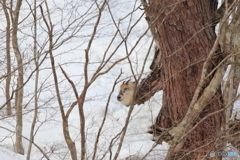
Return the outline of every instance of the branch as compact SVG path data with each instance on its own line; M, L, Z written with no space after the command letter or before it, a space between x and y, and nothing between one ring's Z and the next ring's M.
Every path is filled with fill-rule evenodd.
M193 124L198 117L201 112L207 104L212 98L215 94L219 88L222 79L225 72L226 66L227 65L222 65L216 72L214 76L207 87L204 90L202 94L195 103L190 106L185 116L178 126L173 128L169 133L174 137L173 141L176 143L180 141L179 140L183 138L183 134L187 131L191 129Z
M94 147L94 151L93 149L94 153L92 159L93 160L95 160L95 158L97 151L97 147L101 133L102 130L105 123L105 122L107 115L108 108L111 97L114 91L115 87L117 83L117 82L122 74L122 69L119 75L114 82L112 89L112 90L109 95L108 98L106 105L106 106L102 122L99 128L95 142Z
M37 148L40 150L40 151L44 156L47 160L51 160L50 159L46 154L40 147L41 146L39 146L33 141L22 135L18 135L30 142ZM0 126L0 128L4 129L12 133L18 134L18 133L7 128Z
M71 85L76 98L77 99L78 99L79 96L75 85L72 80L71 80L63 69L61 65L58 63L59 66L63 74L68 81ZM76 105L77 104L77 100L75 102L73 102L71 106L68 110L66 114L66 118L68 118L72 110Z
M213 24L215 25L220 22L221 18L223 18L224 14L226 10L227 7L227 10L231 10L231 8L232 10L231 5L234 1L235 0L224 0L224 1L220 7L216 12L217 13L213 14L212 21Z

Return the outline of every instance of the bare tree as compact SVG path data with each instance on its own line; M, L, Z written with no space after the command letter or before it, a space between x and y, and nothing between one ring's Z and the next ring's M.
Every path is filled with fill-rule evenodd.
M23 93L23 62L21 53L19 48L18 39L18 34L17 36L18 31L19 17L22 0L18 0L20 1L17 1L15 8L12 12L11 10L12 18L12 44L16 59L17 59L18 70L18 74L17 83L15 100L16 114L16 140L15 144L16 148L16 152L20 154L24 154L24 150L22 144L22 129L23 125L22 118L22 111Z
M8 9L7 10L6 0L3 0L2 3L3 8L6 20L7 23L5 24L7 25L6 28L6 49L7 65L7 69L6 86L5 90L6 94L7 110L7 115L11 115L12 113L11 109L10 92L11 73L11 55L10 50L11 38L10 40L11 34L11 28L10 30L11 25L11 21Z
M32 145L34 141L34 132L36 124L38 111L38 106L39 108L38 102L38 98L39 80L39 55L37 49L37 4L36 0L34 2L33 9L31 8L32 15L34 20L34 31L33 36L34 42L33 47L34 57L34 61L36 69L35 75L36 73L35 80L34 97L34 114L32 123L31 128L30 135L30 139L27 154L27 160L30 160L31 153L32 147Z
M62 103L62 100L59 89L59 84L55 67L55 62L53 54L53 48L54 44L53 39L53 25L51 21L51 17L47 2L48 1L45 1L45 5L47 13L47 20L46 18L43 11L43 8L40 6L42 16L47 28L47 32L49 37L49 52L51 61L51 65L53 73L54 79L55 87L57 98L61 113L62 119L63 130L64 138L67 144L71 154L71 158L74 160L77 160L77 153L74 141L71 139L69 131L68 117L69 116L65 114L64 107Z

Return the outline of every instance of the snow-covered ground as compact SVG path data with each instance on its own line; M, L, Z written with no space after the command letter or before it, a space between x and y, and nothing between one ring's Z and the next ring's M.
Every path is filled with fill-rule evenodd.
M133 75L143 78L149 74L149 67L154 56L153 45L151 48L152 37L150 31L146 32L148 27L141 8L138 0L129 2L128 0L114 1L109 1L110 8L105 7L97 32L90 49L88 69L88 78L90 79L100 64L106 52L106 58L114 53L113 57L110 59L102 71L104 71L117 61L131 53L129 58L130 62L127 59L119 62L105 74L99 76L89 88L87 92L84 108L86 127L86 143L87 151L86 155L87 159L91 159L94 151L94 145L98 131L104 117L104 113L107 105L108 98L111 92L114 82L122 71L121 80L117 85L110 99L105 123L100 136L97 149L96 159L109 159L114 157L119 143L119 138L114 142L112 147L109 146L114 138L122 129L125 123L129 108L121 105L116 99L122 80L133 79ZM85 59L85 52L97 18L98 12L96 5L94 1L79 1L75 0L53 1L47 1L51 12L52 22L54 25L55 36L59 36L68 25L72 25L70 29L65 31L59 41L71 35L73 28L79 27L79 31L70 40L66 42L53 52L55 58L61 96L66 112L76 99L71 86L61 72L58 66L60 64L76 86L80 95L84 84L83 70ZM57 102L49 56L40 67L38 102L38 114L34 132L35 134L34 142L37 147L33 145L31 153L31 160L46 160L38 147L52 160L70 160L71 158L62 131L62 121L58 103ZM157 92L149 101L142 105L135 105L129 124L127 132L118 159L122 160L128 157L142 157L151 150L146 159L153 160L160 160L165 158L169 145L165 143L152 148L154 144L152 135L146 133L155 120L161 108L161 104L162 92ZM24 87L23 146L25 151L25 155L20 155L14 152L15 132L15 117L7 117L4 109L0 110L0 160L26 160L26 154L28 149L30 133L34 112L34 86L35 74L33 74L29 81ZM21 32L19 32L20 48L24 58L24 63L33 58L32 31L32 20L28 5L24 0L20 20L24 20L20 25ZM69 119L69 124L70 136L75 142L77 150L80 155L80 121L77 107L75 107L71 113ZM41 18L38 23L38 50L47 51L48 47L43 45L47 38L45 25ZM33 61L25 65L24 78L26 81L35 67ZM4 81L0 82L0 104L5 104L5 92ZM4 15L1 10L0 19L1 17L0 27L1 31L5 31ZM0 76L6 74L6 67L1 60L0 69L4 71L0 73ZM16 68L16 61L12 52L13 68ZM16 81L16 77L12 77L12 87L15 87ZM0 42L0 49L5 51L5 44ZM112 40L117 30L118 32L116 38ZM235 107L240 106L240 102L236 102ZM1 37L4 37L5 32L1 32ZM1 59L6 58L1 53ZM151 54L147 56L149 48ZM38 17L42 17L39 11ZM76 17L82 17L75 21ZM14 99L11 101L14 106ZM131 70L131 64L134 74ZM144 64L146 58L146 64Z
M137 2L124 0L120 2L116 1L109 2L114 19L119 25L120 32L112 44L107 53L107 57L118 48L115 54L104 68L105 70L116 61L126 56L126 53L131 53L130 59L133 67L134 75L139 76L141 73L143 79L148 73L151 62L154 52L152 48L150 56L146 58L152 39L150 32L145 33L148 27L141 9L136 9L141 5ZM61 116L57 102L49 58L40 66L39 91L38 105L39 103L37 122L35 128L35 134L34 143L44 151L51 160L67 160L71 159L62 132L62 123ZM87 156L89 160L93 154L93 150L96 136L103 119L108 97L112 89L115 80L122 70L123 73L120 80L133 78L128 59L119 63L105 74L97 78L88 90L84 106L85 118L86 122L87 152ZM151 136L146 133L148 129L154 122L156 117L160 110L162 93L160 91L146 103L139 106L135 105L132 115L120 154L118 159L124 159L129 156L142 157L151 150L154 143ZM28 141L32 124L34 104L33 100L34 86L34 74L24 88L24 96L23 123L23 146L25 150L25 155L19 155L14 152L15 133L15 117L6 117L5 110L0 110L0 160L25 160L29 142ZM84 60L84 50L86 48L96 20L95 16L86 23L86 24L72 41L63 45L54 51L56 64L60 63L68 75L74 82L80 95L84 82L83 72ZM108 149L112 139L119 133L124 125L129 108L121 105L116 99L120 83L118 83L114 91L110 100L105 123L99 141L96 159L108 159L114 156L119 143L118 139L111 148L111 153ZM88 67L89 75L89 80L100 63L103 56L109 45L114 34L117 30L107 8L106 8L97 31L97 37L93 41L89 56L90 60ZM68 1L62 1L62 3L57 3L58 6L66 6L63 10L58 9L52 10L53 24L55 24L55 29L61 31L61 27L65 27L74 16L67 19L61 19L66 23L60 23L58 15L67 16L67 11L73 8L80 13L84 13L88 8L92 9L88 12L94 14L97 12L96 6L91 8L92 1L85 2L77 7L72 5L68 6ZM75 100L71 86L66 80L57 66L56 66L63 103L66 111ZM70 114L69 121L71 138L75 141L78 153L80 153L80 121L77 107L76 106ZM164 142L163 145L158 145L148 154L147 159L155 160L163 160L169 146ZM21 41L21 49L24 50L25 58L31 58L32 46L32 39L28 37ZM35 160L46 159L37 147L33 146L30 159ZM25 81L34 68L33 63L29 65L25 66ZM19 36L26 36L22 33L31 33L31 26L25 26ZM23 15L28 13L29 6L23 1ZM131 32L124 43L118 47L122 40L121 36L126 36L131 29ZM39 41L44 39L46 35L39 33ZM50 10L55 5L57 5L49 1ZM2 104L5 102L3 95L0 99ZM40 28L46 28L43 22ZM147 61L143 67L145 57ZM5 88L3 82L1 88ZM11 79L15 83L16 79ZM4 95L4 90L0 93ZM143 73L140 71L144 68Z
M161 93L157 93L151 101L141 106L135 106L125 139L118 159L123 159L130 156L129 155L142 157L151 149L154 144L152 140L152 136L146 133L148 129L153 122L159 111L159 105L157 101L161 97ZM41 125L35 137L35 143L41 147L46 152L50 159L70 159L69 155L66 156L67 148L63 136L61 127L61 121L59 112L52 115L50 115L51 111L43 109L39 114L37 126ZM101 159L103 155L107 150L112 139L123 127L128 110L129 109L125 107L117 104L109 106L111 107L108 112L106 121L100 139L98 147L98 153L96 159ZM85 110L86 115L87 155L90 159L92 155L97 132L102 121L105 108L104 105L86 106L90 108ZM5 160L25 160L26 156L19 155L14 152L14 134L3 129L1 129L0 135L2 139L5 138L1 143L0 152L1 157ZM76 109L71 116L70 124L71 126L71 136L76 142L79 145L79 118ZM163 145L159 145L149 154L148 159L163 159L169 146L164 142ZM28 137L31 125L32 112L31 112L24 116L24 131L23 136ZM15 122L13 118L8 118L1 121L1 125L9 129L14 130L14 124ZM31 156L31 160L38 160L43 157L40 151L34 146ZM23 144L25 151L27 151L28 145L28 141L23 138ZM117 141L112 150L113 154L114 154L118 145ZM104 159L109 159L109 153L103 158ZM57 108L52 111L56 112ZM47 119L47 122L43 121ZM78 146L77 147L79 151L79 146Z

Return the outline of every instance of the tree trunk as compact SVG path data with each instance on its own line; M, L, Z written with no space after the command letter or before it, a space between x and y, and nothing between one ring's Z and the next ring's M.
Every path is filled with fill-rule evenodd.
M39 59L37 51L37 10L36 6L38 1L34 0L34 9L32 10L33 14L34 22L33 26L34 30L33 38L34 42L33 46L34 45L33 51L35 59L34 59L36 70L35 80L34 93L34 114L31 126L30 135L30 139L29 143L28 148L26 159L26 160L30 160L32 148L32 145L34 141L35 137L34 132L35 132L35 128L39 111L38 110L38 92L39 86L38 88L39 80Z
M22 2L22 0L18 0L17 2L15 11L13 13L13 18L12 27L13 25L12 32L12 44L16 59L17 59L18 71L17 85L16 92L15 102L16 110L16 143L15 141L16 152L20 154L24 154L24 150L22 144L22 126L23 128L22 119L22 110L23 92L23 69L22 56L19 49L18 44L18 39L17 35L18 29L18 24L19 14Z
M155 57L152 68L155 73L160 75L161 79L161 83L163 91L162 107L155 124L160 128L166 129L177 126L186 113L200 80L204 62L212 48L216 38L214 28L211 24L212 16L216 10L217 4L217 0L206 0L202 1L196 0L188 0L183 2L178 0L149 0L148 8L145 7L147 16L146 20L151 22L151 28L155 28L154 32L156 39L157 46L159 47L159 52L155 53ZM220 152L222 149L223 144L218 142L217 146L215 141L214 141L220 132L224 121L224 114L221 112L211 116L201 123L188 135L180 148L174 150L170 150L166 159L177 159L181 158L190 159L201 159L211 151ZM219 84L217 92L199 116L195 124L210 113L217 111L223 107L222 95L220 86ZM212 59L212 63L208 66L207 75L217 65L222 58L217 54ZM204 89L208 84L213 76L211 74L206 80L202 89ZM156 68L158 68L158 72L156 72ZM217 159L222 157L214 157Z
M71 138L70 133L68 121L68 115L65 115L64 107L63 105L61 96L59 88L58 78L55 66L55 60L53 54L53 26L51 18L51 16L47 1L45 1L46 9L46 11L48 15L48 21L47 20L44 14L42 6L40 5L41 14L43 18L43 20L48 30L49 42L49 53L51 62L51 66L53 74L55 88L56 92L56 96L58 101L59 106L62 119L62 123L63 131L64 138L67 144L72 160L77 160L77 152L76 148L75 143ZM48 22L49 21L49 24Z
M10 41L11 32L10 25L11 25L10 21L10 17L7 9L6 0L3 0L3 8L6 19L6 26L7 24L6 29L6 50L7 66L7 70L6 85L5 90L6 94L5 99L6 97L7 107L7 115L11 115L12 113L11 107L11 103L10 98L11 100L10 91L11 74L11 58L10 47L11 39Z

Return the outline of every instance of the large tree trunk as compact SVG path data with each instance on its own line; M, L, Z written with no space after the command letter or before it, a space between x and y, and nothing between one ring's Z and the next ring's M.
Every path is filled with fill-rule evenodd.
M179 0L149 0L148 6L145 6L146 10L146 18L150 25L158 46L159 50L155 55L155 59L152 66L153 71L160 77L161 84L163 91L163 98L162 107L156 121L156 126L166 129L177 126L186 113L200 80L204 62L212 48L216 37L214 28L211 24L212 16L216 10L217 4L217 0L188 0L183 2ZM221 112L211 116L201 123L188 135L180 148L170 151L166 159L178 159L182 158L191 159L200 159L207 155L211 151L221 151L223 144L218 142L217 146L215 141L214 141L220 132L221 127L224 122L224 114ZM210 113L218 110L223 107L221 90L219 85L215 95L201 113L194 124ZM208 68L208 73L216 66L221 59L216 52L216 56L212 57L212 62ZM213 76L209 76L204 84L203 89L207 86ZM156 83L152 80L149 81L150 86L154 86ZM137 95L140 100L142 95ZM144 80L140 86L144 86ZM188 156L184 154L189 153ZM215 157L216 159L222 157Z

